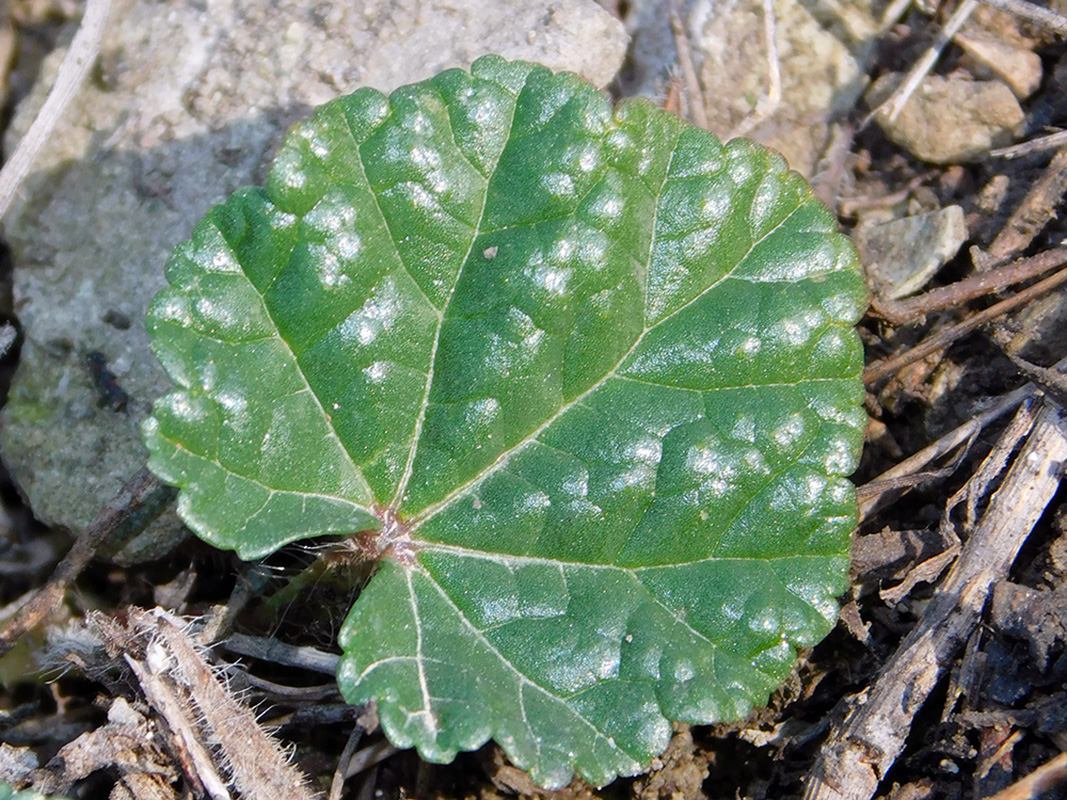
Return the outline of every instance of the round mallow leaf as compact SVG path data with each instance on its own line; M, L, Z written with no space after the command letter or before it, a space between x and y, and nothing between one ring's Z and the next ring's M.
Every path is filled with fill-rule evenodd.
M290 132L274 162L266 189L243 189L209 212L166 264L168 282L147 313L155 351L178 388L158 401L144 428L153 472L181 489L178 511L202 539L252 560L299 538L344 535L379 566L343 624L338 684L350 703L374 702L391 742L442 763L493 738L544 787L561 787L577 771L595 785L640 772L667 745L672 721L706 723L744 716L788 676L798 647L812 646L834 625L858 508L847 477L856 466L863 428L860 342L853 329L867 298L852 248L804 182L778 156L746 140L726 144L644 101L612 105L574 75L490 56L385 96L367 89L326 104Z

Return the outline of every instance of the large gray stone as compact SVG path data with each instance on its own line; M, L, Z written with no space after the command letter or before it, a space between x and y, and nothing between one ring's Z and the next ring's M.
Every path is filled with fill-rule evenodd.
M781 100L746 134L781 152L793 168L812 178L830 139L830 123L852 111L865 86L866 66L878 39L875 4L867 0L846 0L831 2L820 0L775 0L777 57L781 76ZM767 46L762 35L764 20L762 0L741 0L728 4L714 4L702 19L699 38L706 56L701 69L710 127L728 137L745 128L770 90Z
M238 186L263 183L269 159L289 124L315 106L366 84L387 91L490 52L575 71L600 86L609 81L621 65L628 39L620 24L592 0L377 0L279 4L265 0L116 0L98 71L73 101L4 221L4 232L14 252L16 309L27 334L22 359L0 429L3 458L40 520L78 530L145 460L138 426L168 382L150 351L142 320L148 301L163 284L162 266L171 247L189 234L195 221ZM179 523L171 515L117 557L128 563L163 551L175 540ZM94 350L103 354L129 402L107 404L85 360ZM18 110L7 149L28 126L58 66L58 52L43 69L42 84Z

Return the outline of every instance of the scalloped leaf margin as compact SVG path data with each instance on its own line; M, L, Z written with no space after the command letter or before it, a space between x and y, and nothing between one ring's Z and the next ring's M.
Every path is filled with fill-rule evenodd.
M146 318L155 351L178 388L160 399L143 427L153 472L181 489L178 512L204 540L258 558L294 540L327 534L351 535L381 563L344 623L338 683L350 703L376 701L384 730L393 742L438 763L493 739L543 787L560 787L577 771L594 785L642 771L667 745L673 721L705 723L740 717L767 698L793 667L796 649L813 645L831 629L847 579L849 536L858 515L850 482L862 442L862 349L854 328L867 299L853 250L831 216L779 156L745 140L726 144L643 101L611 105L576 76L487 56L389 95L365 89L327 104L289 132L263 189L243 189L209 213L167 262L167 280Z

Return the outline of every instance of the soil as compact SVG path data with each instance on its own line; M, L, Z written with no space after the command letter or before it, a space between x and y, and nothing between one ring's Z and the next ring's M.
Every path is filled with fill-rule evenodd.
M61 603L0 660L0 743L33 751L42 768L30 774L39 786L76 798L209 796L211 788L188 781L190 767L160 733L168 726L151 712L124 662L150 663L142 641L147 626L167 624L127 610L163 607L246 635L200 655L229 692L256 708L260 723L293 749L292 762L324 796L339 762L361 764L337 798L701 798L878 797L904 799L1040 796L1020 781L1067 749L1067 515L1057 484L1063 461L1052 459L1053 475L1024 472L1026 465L1059 447L1059 404L1067 400L1067 381L1048 368L1067 355L1066 320L1045 293L868 383L869 438L855 481L869 510L855 534L853 580L837 629L802 659L768 706L742 722L706 727L679 725L669 748L645 774L595 789L578 780L560 792L543 792L491 744L448 765L431 765L385 744L370 712L343 704L328 672L335 634L362 579L323 542L293 546L263 562L249 565L193 539L164 559L123 569L98 559L81 572ZM835 118L852 133L815 180L850 231L859 208L880 207L897 217L958 204L967 215L968 241L927 288L954 287L989 266L982 258L1023 202L1042 223L1009 257L1026 258L1063 247L1067 224L1055 214L1062 201L1062 180L1034 199L1025 194L1045 177L1054 151L946 165L926 164L891 142L877 124L860 125L869 109L861 101ZM72 538L37 523L9 479L0 488L0 630L3 607L46 585ZM1036 277L1012 286L953 296L948 303L873 309L860 325L871 365L897 355L1035 284ZM984 27L1040 56L1046 78L1023 106L1028 122L1016 139L1033 139L1067 120L1067 96L1060 84L1067 67L1065 40L1039 25L997 14ZM869 79L910 67L954 8L950 3L930 17L913 8L887 33L867 67ZM1029 384L1027 396L928 461L887 472ZM938 75L977 77L962 50L951 45L933 69ZM1022 511L991 527L993 505L1030 490L1019 506L1037 521L1023 526ZM56 21L35 18L15 31L36 48L51 38ZM0 309L14 323L8 258L0 261ZM91 733L77 759L55 759L61 747ZM18 362L17 346L2 361L4 388ZM894 679L916 675L890 709ZM1051 781L1042 797L1067 797L1067 785ZM83 620L106 647L85 645ZM675 103L682 88L665 83L664 102ZM23 69L10 102L26 89ZM941 644L916 650L919 635ZM628 3L604 4L623 15Z

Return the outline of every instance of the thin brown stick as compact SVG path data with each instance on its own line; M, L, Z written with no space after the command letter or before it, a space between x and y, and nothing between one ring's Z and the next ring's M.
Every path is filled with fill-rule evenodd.
M258 637L236 633L231 635L221 644L228 650L237 654L275 663L335 676L340 659L338 655L322 651L312 647L291 645L270 637Z
M708 129L708 122L703 91L696 70L695 62L688 34L678 8L678 0L669 0L669 12L671 29L675 40L678 62L681 67L685 81L688 98L688 105L692 121L701 128Z
M1067 269L1063 269L1053 275L1005 300L976 313L969 318L932 336L900 355L874 362L865 369L863 375L864 382L869 385L891 375L903 367L920 360L946 347L965 335L997 317L1026 304L1045 293L1067 282Z
M963 530L968 536L977 524L979 504L984 503L991 488L1007 467L1016 447L1032 430L1036 418L1035 403L1024 403L999 437L995 445L962 487L952 494L945 503L942 513L940 527L946 536L954 535L956 525L952 522L952 513L958 505L965 502L962 522Z
M963 0L938 34L936 39L915 63L903 81L881 105L870 113L864 121L864 126L877 115L882 115L890 121L895 120L915 91L932 69L943 50L977 7L979 0Z
M987 271L977 273L944 287L936 288L915 297L897 301L889 300L872 302L872 310L889 321L898 324L905 324L934 311L961 305L968 301L1034 278L1059 267L1067 263L1067 247L1057 247L1027 258L1018 260Z
M1008 159L1017 158L1049 150L1057 150L1067 146L1067 131L1059 131L1011 146L991 150L989 154L992 157Z
M345 773L347 766L355 753L364 732L362 726L356 722L339 758L337 767L332 778L328 800L341 800L346 778Z
M388 740L382 739L354 753L345 766L345 775L346 779L354 776L385 760L400 751L397 747L391 744Z
M816 174L812 180L812 186L819 199L830 209L839 208L840 188L845 175L845 169L855 133L855 126L850 120L845 120L831 124L831 136L817 167Z
M895 192L887 195L883 194L854 198L841 202L839 211L842 217L856 217L858 211L873 208L886 208L906 201L914 190L928 179L926 175L918 175L910 180L906 186Z
M983 757L980 767L976 772L976 778L985 779L988 777L994 766L998 764L1005 756L1010 756L1013 749L1025 736L1024 732L1020 730L1016 730L1003 741L992 754Z
M90 562L99 547L126 524L139 512L147 510L147 516L137 521L143 525L155 518L174 494L174 489L163 484L145 467L138 471L100 512L90 525L78 537L65 557L60 561L48 583L38 590L30 592L0 612L0 656L9 651L23 634L35 627L60 604L68 588Z
M999 398L994 404L973 416L964 423L915 453L899 462L857 489L859 501L861 522L869 518L881 507L886 496L928 480L943 476L943 470L926 470L929 464L974 439L985 427L1023 404L1037 398L1040 387L1031 382ZM1061 369L1067 369L1067 358L1063 358L1048 371L1058 374Z

